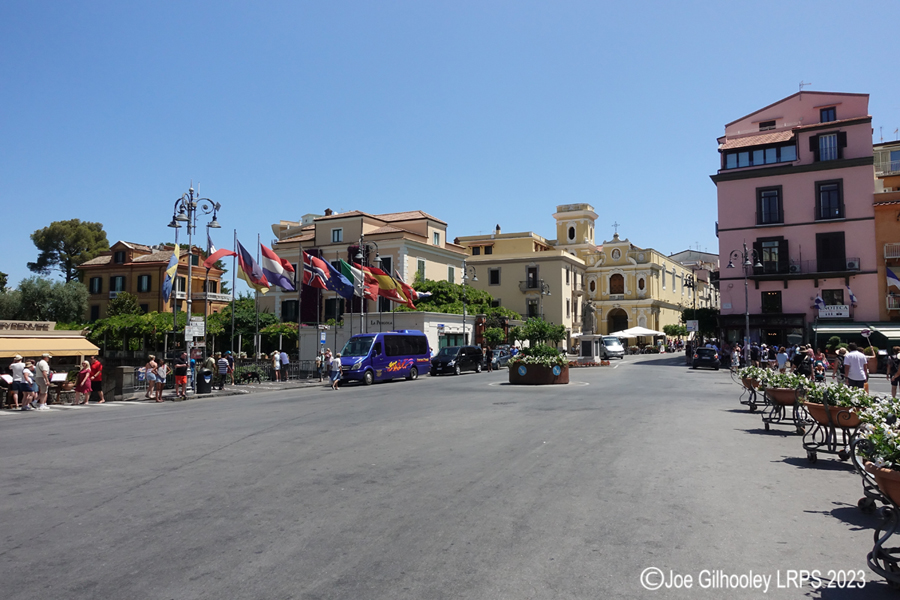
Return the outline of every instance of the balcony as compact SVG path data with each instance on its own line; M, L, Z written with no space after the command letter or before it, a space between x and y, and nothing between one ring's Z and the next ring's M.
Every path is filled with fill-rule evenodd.
M109 299L115 299L121 293L123 293L123 291L109 291Z
M540 283L536 280L528 280L524 281L519 281L519 287L520 291L524 293L528 291L538 291L540 288Z
M211 293L198 292L200 293L192 293L191 297L193 301L203 301L205 300L211 302L232 302L232 294Z
M884 246L884 255L885 259L900 259L900 243L885 243Z
M886 297L886 306L888 311L896 310L900 310L900 296L890 295Z
M771 276L775 278L787 275L813 275L825 273L834 273L857 272L861 269L861 263L859 257L845 257L847 258L834 259L791 260L787 262L766 261L762 263L762 267L754 267L752 276ZM898 248L900 252L900 244L895 244Z
M875 172L876 176L885 176L889 175L900 174L900 160L882 160L875 162Z

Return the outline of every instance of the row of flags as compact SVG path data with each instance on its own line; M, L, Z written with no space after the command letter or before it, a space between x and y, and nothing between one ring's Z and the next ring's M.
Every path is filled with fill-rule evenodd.
M303 285L332 291L347 299L357 296L372 300L383 297L415 309L414 301L432 295L428 292L418 292L402 281L398 272L396 278L378 268L351 264L343 260L338 261L338 268L326 261L303 251ZM252 288L264 294L276 285L286 291L295 291L295 270L292 264L264 245L260 244L260 263L256 262L248 251L236 240L236 252L225 249L217 250L208 236L208 257L203 263L203 268L210 269L220 259L231 256L237 257L238 267L237 275ZM166 270L162 290L165 303L169 301L179 262L179 249L177 244Z

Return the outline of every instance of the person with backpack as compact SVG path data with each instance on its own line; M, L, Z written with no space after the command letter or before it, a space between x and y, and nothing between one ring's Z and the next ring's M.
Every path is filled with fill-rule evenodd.
M894 346L892 349L892 355L888 358L887 367L887 377L891 385L891 394L892 398L896 398L897 392L898 382L900 382L900 346Z

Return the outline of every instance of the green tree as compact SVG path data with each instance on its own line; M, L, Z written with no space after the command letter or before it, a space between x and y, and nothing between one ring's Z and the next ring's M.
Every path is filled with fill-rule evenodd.
M696 309L685 309L682 314L682 322L685 323L689 320L697 320L700 335L704 337L716 337L718 326L718 322L719 310L710 308L700 308Z
M37 261L27 263L28 268L35 273L46 275L52 270L60 270L65 278L66 283L81 278L81 273L77 270L77 266L97 256L110 248L102 223L84 222L78 219L70 220L53 222L47 227L37 230L31 235L31 239L40 252Z
M687 328L683 325L670 324L663 327L663 331L667 336L672 337L677 337L681 338L687 335Z
M527 320L521 329L522 339L527 339L532 347L548 343L556 345L566 338L566 328L562 325L555 325L540 318L535 317Z
M117 296L109 302L107 310L107 316L112 317L122 315L138 315L143 313L138 302L138 298L130 293L124 292L119 292Z
M0 273L0 292L5 292L8 281L8 274L1 272Z
M493 348L503 342L505 337L503 329L495 327L486 328L483 334L483 338L488 345Z
M417 310L424 311L451 314L462 314L464 297L467 314L484 314L490 317L499 317L503 316L515 319L521 318L520 314L504 307L492 307L494 300L489 293L472 287L443 281L421 280L417 273L413 286L418 291L431 293L432 295L416 303ZM408 307L397 305L396 311L410 311Z
M2 293L3 298L0 302L0 312L2 318L23 320L54 321L69 323L82 322L88 306L88 291L84 285L76 281L71 281L65 284L38 277L32 277L22 281L15 292Z

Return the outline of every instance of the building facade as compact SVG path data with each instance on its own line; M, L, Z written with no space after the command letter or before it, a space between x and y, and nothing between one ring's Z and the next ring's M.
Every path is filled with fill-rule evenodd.
M719 171L711 177L717 188L720 256L729 258L729 268L722 269L720 277L721 310L720 325L728 342L740 342L744 336L745 310L750 316L750 339L778 345L862 329L857 323L878 319L881 300L878 291L873 199L874 182L871 128L867 94L799 92L725 125L725 135L718 139L720 158ZM824 299L825 309L815 309L816 297ZM749 262L740 255L748 248ZM745 307L745 274L747 283L747 302ZM857 299L851 302L851 290Z
M883 300L879 307L879 317L882 322L891 322L900 321L900 287L889 285L887 275L888 267L895 275L900 276L900 202L900 141L875 144L874 148L875 186L874 200L875 222L875 242L878 277L878 297Z
M87 318L91 321L106 317L108 304L122 292L127 292L137 297L137 301L144 312L172 312L176 303L179 311L187 310L187 292L188 260L192 260L191 283L192 312L196 314L217 313L231 302L232 295L221 291L222 270L213 268L208 271L200 265L205 257L200 249L194 248L190 255L185 251L181 254L172 298L168 304L163 302L162 287L165 271L173 254L174 246L156 247L122 241L118 241L107 251L79 266L90 295Z

